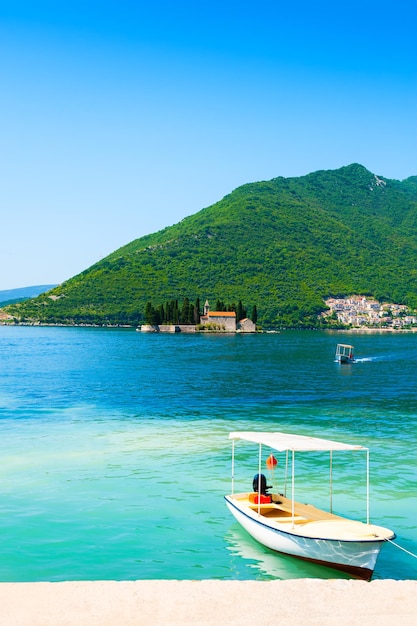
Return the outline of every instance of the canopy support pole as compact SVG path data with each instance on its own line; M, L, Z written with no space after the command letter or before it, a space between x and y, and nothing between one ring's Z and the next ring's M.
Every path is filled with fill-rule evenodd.
M330 451L330 513L332 513L332 451Z
M232 466L231 470L232 474L231 476L232 484L232 498L234 494L234 482L235 474L234 470L235 466L235 439L233 439L232 442Z
M285 469L284 488L284 495L286 498L287 494L287 487L288 469L288 450L286 450L286 462Z
M261 479L262 459L262 445L260 442L259 446L259 450L258 469L258 515L260 515L261 497Z
M370 522L370 495L369 474L369 449L366 449L366 480L367 484L366 491L366 497L367 519L367 524L371 523Z
M293 448L292 453L292 526L294 529L295 523L295 501L294 497L295 483L295 452Z

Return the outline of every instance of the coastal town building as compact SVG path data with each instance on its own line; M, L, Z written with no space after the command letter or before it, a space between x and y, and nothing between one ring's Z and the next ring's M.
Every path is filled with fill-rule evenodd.
M328 298L325 302L329 309L320 315L325 318L336 316L338 322L347 326L356 327L361 327L388 328L399 329L417 325L417 316L410 314L409 309L406 305L402 305L393 303L381 303L373 298L357 295L353 295L346 298Z

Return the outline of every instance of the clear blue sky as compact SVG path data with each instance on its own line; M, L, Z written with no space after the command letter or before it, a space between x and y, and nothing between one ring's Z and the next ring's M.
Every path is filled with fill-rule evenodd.
M1 126L0 181L1 212L0 289L63 282L130 241L174 223L216 202L241 184L281 176L299 176L321 169L335 169L357 161L378 175L401 180L417 173L417 0L286 0L183 0L0 0L0 122Z

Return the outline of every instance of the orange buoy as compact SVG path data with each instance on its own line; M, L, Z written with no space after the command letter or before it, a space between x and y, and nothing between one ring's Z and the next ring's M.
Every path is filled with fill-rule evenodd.
M270 468L274 468L278 463L277 459L271 454L266 460L266 467L270 469Z

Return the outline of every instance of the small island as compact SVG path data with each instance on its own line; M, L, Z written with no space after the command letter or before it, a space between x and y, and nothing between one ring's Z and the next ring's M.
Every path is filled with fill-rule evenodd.
M234 333L238 332L243 333L253 333L257 332L256 325L256 321L247 317L240 300L236 311L232 310L222 311L221 310L211 311L208 300L206 300L202 316L198 312L198 302L193 310L194 317L200 318L198 324L186 323L155 323L152 307L147 307L148 319L151 314L151 323L144 324L138 329L142 332L161 332L176 333L181 332L190 333L201 332ZM252 317L256 317L256 306L254 309ZM245 316L237 320L241 315Z

